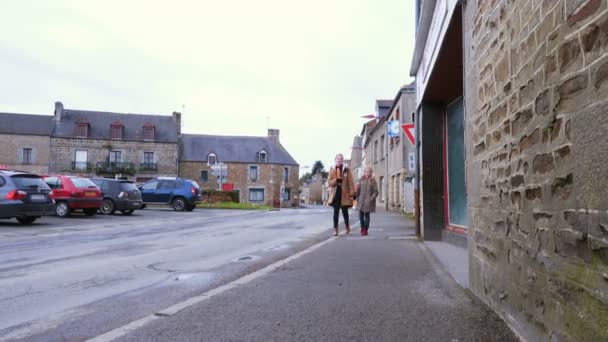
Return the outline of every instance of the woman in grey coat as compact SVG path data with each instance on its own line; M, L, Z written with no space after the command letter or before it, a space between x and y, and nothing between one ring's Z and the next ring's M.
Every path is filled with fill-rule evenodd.
M359 211L361 231L361 235L365 236L368 235L368 231L370 223L370 213L375 212L376 204L376 199L378 195L378 186L376 181L372 174L372 168L368 166L364 168L364 174L358 185L357 208Z

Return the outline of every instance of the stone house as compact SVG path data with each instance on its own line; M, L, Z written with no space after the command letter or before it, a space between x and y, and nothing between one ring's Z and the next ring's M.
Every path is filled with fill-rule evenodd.
M279 138L279 130L269 128L267 137L225 136L183 134L181 142L180 176L197 181L203 190L218 190L223 185L239 192L241 203L248 203L274 205L279 201L283 207L290 207L297 204L299 177L299 165L281 144Z
M608 2L604 0L417 0L417 35L411 75L416 76L419 167L417 171L421 195L420 234L426 239L463 240L469 251L468 263L470 290L499 314L524 341L608 341L608 188L605 183L608 176Z
M49 170L49 161L50 149L49 139L52 128L52 116L4 113L0 113L0 148L0 166L3 168L15 169L42 175L48 174Z
M372 167L373 173L378 183L379 193L377 199L377 207L387 209L388 205L387 191L388 189L387 181L388 177L387 170L387 149L388 149L386 124L387 116L392 105L392 101L382 100L376 100L376 124L372 127L368 126L364 126L363 148L365 157L364 161L366 166L368 165Z
M316 173L311 179L306 182L301 187L300 197L300 201L304 204L320 205L324 203L323 194L323 188L324 180L321 174Z
M164 176L178 176L178 139L181 127L181 114L176 112L171 116L131 114L65 109L61 102L56 102L53 120L53 130L50 141L51 153L49 172L57 174L72 174L88 177L99 176L108 177L123 176L138 182L143 182L155 177Z
M361 136L355 136L352 143L350 157L349 166L352 171L356 182L363 174L363 166L362 162L363 157L362 146L362 140Z
M413 114L415 110L415 87L413 84L402 87L398 92L387 114L387 122L391 122L397 126L398 133L397 137L388 137L387 160L387 205L389 210L394 211L402 211L412 213L413 211L414 194L413 179L415 175L415 170L410 167L416 163L410 163L409 158L412 157L415 159L415 147L406 137L401 125L413 122Z

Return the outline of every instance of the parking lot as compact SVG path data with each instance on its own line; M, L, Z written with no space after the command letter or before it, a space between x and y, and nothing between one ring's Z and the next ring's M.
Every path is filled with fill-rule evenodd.
M177 212L167 208L149 208L130 215L97 215L89 217L82 214L75 214L67 218L44 217L29 226L20 225L13 220L0 220L0 303L0 340L9 339L45 340L49 333L81 333L87 336L109 329L133 316L147 314L201 291L212 288L292 253L326 237L329 212L325 209L292 209L276 211L208 210L198 209L192 212Z

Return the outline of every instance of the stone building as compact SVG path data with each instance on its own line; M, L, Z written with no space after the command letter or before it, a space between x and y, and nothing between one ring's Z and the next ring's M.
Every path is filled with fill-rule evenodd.
M49 144L50 134L52 130L52 116L0 113L0 166L3 168L15 169L42 175L49 173L49 156L50 155Z
M323 196L324 180L321 174L317 173L311 179L306 182L301 186L300 199L301 203L311 205L322 205L324 202Z
M201 135L183 134L181 145L180 176L196 180L204 190L216 190L221 189L221 184L239 192L241 202L259 204L274 205L279 201L284 208L296 205L299 180L299 165L281 144L279 138L279 130L269 129L267 137Z
M48 172L56 174L73 174L87 177L98 176L110 177L121 176L141 182L160 176L178 176L178 139L181 127L181 114L175 112L170 116L131 114L65 109L61 102L56 102L52 125L53 129L50 141L51 155Z
M449 239L449 233L463 236L469 252L469 280L471 291L500 314L522 339L532 341L608 341L608 188L605 184L608 172L608 0L418 0L417 38L411 74L416 76L420 169L421 204L420 231L425 239Z
M387 197L387 150L388 146L387 141L386 127L387 115L392 105L392 101L384 100L376 100L376 117L374 125L366 124L363 129L363 140L364 162L366 166L371 166L375 177L378 183L378 189L379 193L377 199L377 207L387 209L388 202Z
M409 158L411 157L415 158L415 147L406 137L401 125L413 122L413 114L415 110L415 87L413 84L402 87L398 92L387 114L387 122L391 122L396 125L398 132L397 136L388 138L387 157L387 205L389 210L394 211L402 211L412 213L413 211L414 194L413 179L415 175L415 168L410 167L416 163L410 165Z

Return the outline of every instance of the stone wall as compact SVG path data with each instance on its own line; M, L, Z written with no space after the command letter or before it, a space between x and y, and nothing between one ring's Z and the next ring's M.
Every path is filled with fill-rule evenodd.
M290 200L282 202L284 207L290 207L297 202L296 197L298 195L299 173L299 167L291 165L263 164L231 163L226 163L228 170L228 176L225 182L234 184L234 189L240 191L240 198L242 203L259 203L249 201L249 188L264 188L264 202L260 204L270 205L274 204L275 199L279 199L280 188L283 180L283 167L289 167L289 181L284 184L285 188L291 189ZM180 177L196 180L203 189L219 189L218 178L212 174L211 170L206 161L202 162L186 162L184 161L180 163ZM249 166L258 165L258 177L256 182L250 181L249 172ZM201 180L201 171L207 170L208 181Z
M50 143L51 149L50 172L55 173L70 174L74 174L91 177L96 175L94 168L96 163L107 161L109 151L107 145L112 145L112 150L121 152L123 162L128 162L133 163L137 172L130 178L151 178L159 176L177 176L178 144L164 143L106 140L82 139L52 138ZM72 164L75 160L76 150L86 150L88 155L88 161L92 164L93 169L85 172L81 172L72 169ZM140 164L144 162L144 152L154 152L155 158L158 168L157 172L149 171L145 172L139 170Z
M499 312L521 336L531 341L608 341L608 155L608 0L469 0L464 8L467 142L467 189L469 194L470 220L469 242L471 290Z
M5 165L11 168L38 174L47 174L49 170L49 136L22 135L0 134L0 164ZM31 164L23 164L23 148L32 148Z

